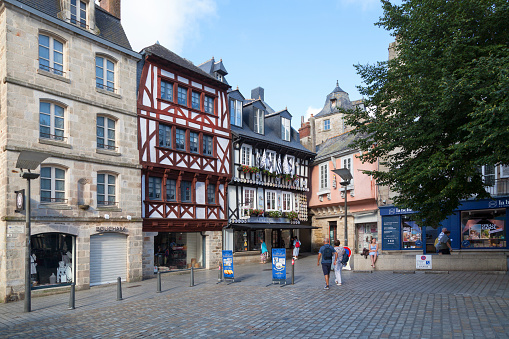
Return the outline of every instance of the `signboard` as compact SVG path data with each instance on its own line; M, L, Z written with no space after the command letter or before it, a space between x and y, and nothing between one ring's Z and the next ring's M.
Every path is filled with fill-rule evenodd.
M284 248L272 248L272 267L273 281L276 280L284 280L286 283L286 249Z
M344 248L349 257L351 257L352 253L352 252L349 247L344 246ZM347 263L347 265L343 267L343 270L351 270L350 261L350 259ZM342 259L338 257L338 260L340 260Z
M222 253L223 270L223 274L225 279L234 279L233 260L233 252L230 250L223 250Z
M23 189L19 191L15 191L16 195L16 208L15 212L20 213L24 211L25 209L25 190Z
M21 234L25 232L25 225L9 225L7 228L7 233L10 234Z
M387 216L382 218L382 250L399 250L400 248L401 241L400 220L400 216Z
M416 255L416 269L432 269L432 256L430 255Z

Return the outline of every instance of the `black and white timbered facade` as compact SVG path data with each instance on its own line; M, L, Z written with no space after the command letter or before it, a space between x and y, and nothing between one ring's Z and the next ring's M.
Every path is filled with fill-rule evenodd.
M264 239L269 248L291 248L290 238L297 235L303 244L309 243L310 229L307 213L307 193L309 189L309 165L315 154L303 147L300 143L298 132L291 127L292 116L287 109L276 112L264 101L264 89L259 87L251 91L251 99L245 99L238 89L229 92L230 119L233 142L232 173L233 177L228 188L228 215L229 223L224 236L225 248L237 253L242 252L258 254L260 249L260 240Z
M143 60L139 66L140 77L138 93L138 134L140 162L142 166L143 230L145 234L146 261L152 261L161 271L194 267L209 267L220 259L222 229L227 225L226 202L226 191L230 176L231 137L227 105L227 84L160 45L156 44L142 50ZM227 73L222 66L219 71L223 77Z

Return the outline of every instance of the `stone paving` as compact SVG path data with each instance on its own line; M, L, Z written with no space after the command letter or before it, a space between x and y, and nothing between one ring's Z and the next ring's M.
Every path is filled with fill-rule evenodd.
M235 266L236 283L217 283L217 270L195 270L195 287L189 287L189 274L168 273L162 276L162 293L156 293L156 279L123 284L123 301L116 301L116 285L96 287L76 293L76 310L68 310L69 293L32 298L32 313L23 313L23 301L0 305L0 338L7 338L64 338L222 337L226 338L247 337L278 338L283 337L306 338L310 337L371 338L479 338L509 338L509 275L480 272L443 272L439 274L376 271L363 273L344 271L342 286L331 285L330 290L325 290L321 268L316 265L317 255L310 255L297 261L295 268L295 285L272 285L270 265L252 265Z

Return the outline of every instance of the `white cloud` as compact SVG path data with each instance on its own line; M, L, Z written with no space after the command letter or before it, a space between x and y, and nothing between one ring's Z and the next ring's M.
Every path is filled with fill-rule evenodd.
M321 111L321 108L315 108L311 106L308 106L307 111L306 109L305 121L309 120L311 114L315 115Z
M370 10L377 8L379 8L380 4L380 0L338 0L338 4L340 4L344 6L359 6L361 7L363 11Z
M138 51L159 41L160 44L178 54L181 53L186 41L196 41L200 36L200 21L211 17L216 16L216 5L215 0L123 0L121 8L122 12L122 24L134 51Z

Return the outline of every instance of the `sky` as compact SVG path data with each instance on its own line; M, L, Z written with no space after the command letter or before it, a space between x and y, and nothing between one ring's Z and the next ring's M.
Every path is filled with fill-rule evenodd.
M322 109L327 95L333 91L338 80L341 88L350 95L350 100L362 99L356 87L363 83L355 68L355 64L365 65L387 60L389 43L394 40L389 32L374 25L382 14L381 3L377 0L261 0L254 1L238 0L121 0L121 22L134 51L138 51L157 42L179 55L198 65L214 57L216 61L222 60L228 73L226 79L233 89L239 88L244 97L250 98L251 90L259 86L264 88L266 101L276 112L287 108L293 118L292 127L299 129L302 117L308 118L311 113L316 114Z

